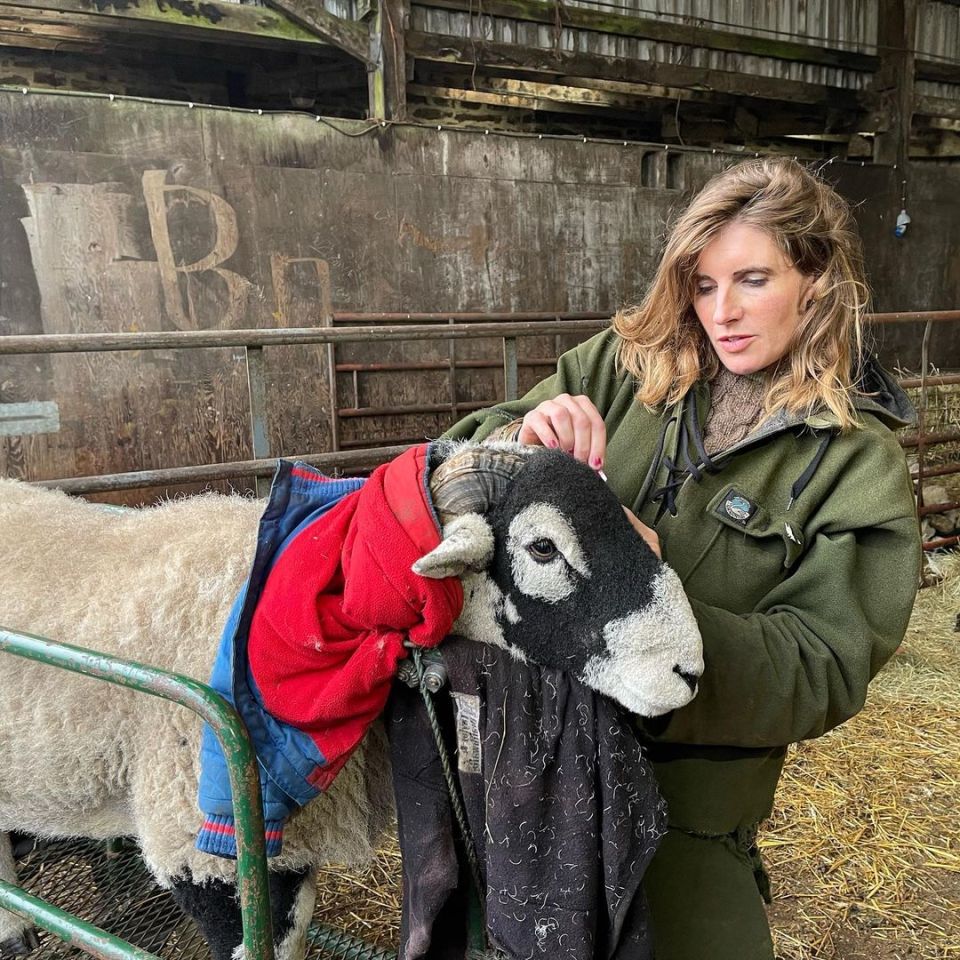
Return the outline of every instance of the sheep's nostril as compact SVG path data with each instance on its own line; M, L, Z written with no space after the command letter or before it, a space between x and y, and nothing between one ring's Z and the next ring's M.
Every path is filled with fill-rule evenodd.
M674 665L673 672L679 675L689 687L692 692L695 692L699 678L699 674L684 672L679 665Z

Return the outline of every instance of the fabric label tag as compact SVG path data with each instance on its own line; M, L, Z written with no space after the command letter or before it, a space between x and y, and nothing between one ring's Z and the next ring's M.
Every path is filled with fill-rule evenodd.
M731 489L717 507L717 512L726 516L741 524L745 525L757 510L758 504L739 493L735 489Z
M480 696L451 691L455 706L455 714L458 751L458 767L460 771L473 774L482 774L482 761L480 727Z

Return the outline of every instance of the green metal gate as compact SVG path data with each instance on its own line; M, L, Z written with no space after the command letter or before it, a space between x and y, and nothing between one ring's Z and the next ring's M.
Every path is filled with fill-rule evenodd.
M236 710L210 687L191 678L77 646L0 628L0 650L173 701L199 714L212 728L226 757L234 803L237 850L237 890L242 919L246 960L274 960L261 798L256 759L246 728ZM21 877L30 876L47 897L61 899L63 886L92 883L102 887L103 916L129 928L131 911L138 910L140 931L152 921L158 928L148 932L159 945L174 941L176 958L195 957L202 940L189 924L185 932L159 929L169 922L169 913L148 904L168 896L155 885L135 852L117 845L110 851L94 841L70 841L45 843L22 863ZM47 930L68 945L107 960L158 960L157 955L10 883L0 880L0 906ZM335 960L387 960L394 955L332 928L312 927L309 935L310 953ZM67 883L50 864L84 861L86 874L73 874ZM129 897L131 888L143 891L148 900L124 905L123 896ZM40 878L41 867L49 876Z

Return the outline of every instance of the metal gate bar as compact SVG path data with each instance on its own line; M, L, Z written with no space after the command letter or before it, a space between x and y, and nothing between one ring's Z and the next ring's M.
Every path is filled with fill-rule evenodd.
M106 655L85 648L0 628L0 650L173 701L194 711L209 724L224 751L234 803L237 851L237 889L242 918L244 953L251 960L274 960L260 785L255 756L243 722L233 707L207 685L192 679L131 660ZM28 916L44 927L101 956L142 960L154 956L127 945L120 952L98 953L93 947L113 940L112 948L124 943L96 928L58 910L33 912L32 897L6 883L0 884L0 906L9 907L22 916L29 906Z
M38 924L56 935L68 945L76 946L104 960L160 960L156 955L129 944L94 925L86 922L26 892L16 885L0 880L0 907Z

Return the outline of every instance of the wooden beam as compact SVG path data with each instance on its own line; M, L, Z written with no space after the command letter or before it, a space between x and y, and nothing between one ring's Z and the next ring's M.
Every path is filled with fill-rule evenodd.
M497 93L479 90L468 90L460 88L425 85L413 83L408 86L409 95L429 99L438 99L458 102L481 103L506 108L532 110L548 110L561 109L567 105L548 102L541 98L526 95Z
M473 0L417 0L417 6L453 10L495 17L554 25L559 22L568 27L681 45L699 47L874 73L879 65L879 57L850 50L842 50L813 44L713 29L701 26L592 10L534 0L482 0L482 5Z
M113 4L107 0L5 0L0 6L4 18L16 20L26 31L33 25L84 28L104 36L116 33L132 46L140 38L148 36L179 40L199 40L255 46L303 45L315 48L326 46L315 34L272 10L216 0L180 0L174 4L158 0L117 0Z
M913 112L924 117L936 117L948 119L960 119L960 100L929 96L917 96L914 102Z
M412 31L407 34L407 51L411 55L424 60L516 68L557 74L562 77L575 76L654 84L799 103L822 104L841 109L867 109L873 105L873 97L845 89L789 80L633 59L608 57L488 41L472 41L468 38Z
M713 94L707 91L686 89L681 87L670 87L658 84L637 83L586 77L565 77L564 82L571 86L601 90L649 99L658 99L666 102L689 101L729 104L731 101L729 97Z
M408 84L408 90L411 96L465 103L485 104L501 108L540 112L589 114L596 115L598 106L615 112L608 115L637 120L643 118L628 106L622 104L598 102L592 99L582 100L572 97L567 100L559 90L552 90L549 96L542 96L532 92L500 92L414 84Z
M369 114L370 118L403 120L406 116L407 63L405 45L406 32L409 28L410 14L410 0L380 0L371 24L371 34L374 38L371 55L375 58L376 66L370 73L368 78L369 98Z
M643 107L643 97L602 90L500 77L478 77L475 81L477 90L465 90L461 88L446 88L446 95L450 95L453 99L470 100L473 93L504 95L534 101L541 105L534 109L551 109L545 103L572 103L594 107L633 110ZM493 103L497 101L485 97L481 102Z
M960 118L956 119L930 118L927 122L926 126L931 129L956 132L960 133Z
M917 58L915 62L915 71L916 79L932 82L960 84L960 62L952 62Z
M83 25L61 21L52 23L37 22L32 19L24 19L15 12L11 13L5 6L0 5L0 44L11 46L20 46L41 49L55 49L57 45L71 44L75 43L83 45L102 44L103 38L98 32Z
M896 164L902 168L907 163L914 104L915 57L914 52L918 0L896 0L879 4L878 45L883 52L880 68L874 78L873 87L880 95L883 108L888 116L887 130L877 135L874 144L874 162Z
M910 158L953 158L960 157L960 135L950 131L939 131L936 137L922 137L913 141L910 147Z
M281 12L290 20L315 34L322 39L359 60L372 66L370 58L370 33L368 27L364 24L346 20L329 13L318 0L267 0L269 6Z

